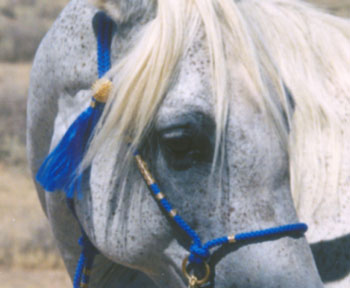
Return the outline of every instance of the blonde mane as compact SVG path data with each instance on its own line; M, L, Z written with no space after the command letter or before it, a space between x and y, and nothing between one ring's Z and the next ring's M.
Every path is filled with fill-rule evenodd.
M123 138L132 136L132 145L136 146L150 127L153 119L171 83L173 74L188 46L193 40L197 31L204 28L209 54L218 133L216 147L221 144L227 116L229 76L228 69L238 63L247 71L252 85L257 92L252 95L252 100L266 115L267 121L273 124L281 137L281 141L289 150L292 193L299 213L313 215L323 207L326 199L338 199L339 185L346 165L344 161L346 146L345 140L349 137L350 101L350 22L319 11L301 1L295 0L247 0L235 2L231 0L163 0L158 2L156 16L140 31L134 46L128 54L115 64L107 76L114 82L115 88L105 110L102 121L85 161L88 164L107 138L113 135L114 151L122 150ZM283 83L290 89L296 105L293 112L287 98ZM288 116L291 128L291 134L286 130L284 115ZM118 15L117 11L110 11L110 15Z

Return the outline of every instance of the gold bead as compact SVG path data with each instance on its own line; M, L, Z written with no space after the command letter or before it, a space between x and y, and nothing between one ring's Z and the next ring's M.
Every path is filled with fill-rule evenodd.
M97 102L106 103L108 99L110 93L113 87L113 85L111 81L103 78L98 80L92 86L93 96Z
M161 192L160 192L155 195L156 199L160 201L161 200L165 198L165 195Z
M148 186L149 186L155 183L155 180L149 170L146 163L143 160L140 155L136 155L135 157L137 165L141 174L146 182Z
M169 215L173 218L177 215L177 211L174 209L172 209L169 213Z
M235 243L236 241L235 236L234 235L230 235L229 237L228 235L228 239L229 243Z

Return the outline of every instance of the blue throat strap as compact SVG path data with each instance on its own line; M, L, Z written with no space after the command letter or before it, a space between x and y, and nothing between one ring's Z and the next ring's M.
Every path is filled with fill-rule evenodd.
M104 103L92 99L92 105L80 115L77 119L70 127L58 145L47 157L38 171L36 179L46 191L53 192L59 190L63 190L66 194L68 205L75 217L74 200L75 191L81 191L82 176L78 171L78 169L93 133L95 127L103 111ZM190 287L198 287L208 282L208 278L201 282L197 280L196 276L187 274L187 259L191 265L206 265L211 256L210 249L227 244L255 240L263 241L272 237L280 237L297 234L303 234L307 229L307 225L303 223L297 223L266 229L217 238L203 243L198 235L175 210L160 190L158 185L155 181L138 151L137 150L134 154L139 169L154 197L162 208L185 233L190 237L192 244L189 249L190 253L189 257L184 260L183 267L184 272L190 283ZM100 79L111 68L110 51L113 27L113 23L111 19L102 12L98 12L94 17L93 24L97 39L98 74ZM79 240L82 250L80 257L77 264L75 275L73 281L73 287L76 288L82 287L87 288L89 283L94 257L98 252L82 228L82 236ZM196 279L192 286L191 284L192 279ZM210 270L207 277L209 278Z

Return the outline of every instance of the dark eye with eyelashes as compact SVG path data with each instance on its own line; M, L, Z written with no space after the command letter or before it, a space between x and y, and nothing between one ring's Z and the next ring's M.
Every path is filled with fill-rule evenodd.
M168 136L164 135L166 136L162 138L162 141L166 149L175 156L179 158L181 158L185 156L192 151L193 147L192 146L192 140L190 136L188 135L183 135L185 136L180 135Z
M161 150L164 157L170 167L176 170L186 170L197 164L211 163L213 151L211 138L207 131L201 129L197 130L190 127L178 127L176 128L168 129L159 133L159 141Z

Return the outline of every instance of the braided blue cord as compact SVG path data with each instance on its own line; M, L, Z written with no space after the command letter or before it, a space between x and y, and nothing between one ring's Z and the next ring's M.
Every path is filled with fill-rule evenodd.
M189 235L195 244L200 246L201 245L201 241L199 237L195 231L187 224L181 216L177 215L174 218L174 220L182 230L186 232L187 235Z
M112 32L113 24L112 20L105 14L101 13L100 18L98 23L97 46L98 69L98 74L100 79L111 67L111 41L112 37L111 36Z
M199 237L195 231L187 224L181 216L177 215L173 218L177 224L192 240L196 245L201 246L201 241ZM159 201L159 202L166 212L167 210L168 214L173 208L169 201L165 198ZM152 183L154 184L148 185L148 186L151 191L155 196L161 192L161 191L157 183ZM136 156L140 155L139 151L137 149L132 155Z
M89 259L89 257L86 261L85 267L85 271L86 269L88 273L84 273L84 270L81 278L81 284L83 284L86 288L89 284L90 280L90 276L89 274L92 269L93 263L94 258L93 260L93 258Z
M272 236L281 236L284 234L295 232L300 232L304 233L307 229L307 225L303 223L299 223L281 226L262 230L243 233L238 234L230 237L226 236L214 239L202 244L200 238L196 232L192 229L182 217L177 214L172 218L175 222L192 240L192 244L190 247L189 263L193 263L200 264L207 260L210 256L210 249L219 246L229 243L238 242L246 240L260 239L265 237ZM167 199L163 196L158 199L159 204L163 207L164 210L170 214L174 211L173 207ZM154 195L157 200L157 195L161 194L161 191L157 183L153 183L148 185L149 189ZM138 150L134 151L134 156L141 156Z
M160 202L163 208L168 212L169 212L173 209L171 204L168 202L168 200L164 198L165 199L160 200Z
M295 224L290 224L272 228L261 230L249 232L241 233L234 236L235 242L241 242L249 240L255 240L272 236L279 236L290 233L297 232L303 233L307 231L308 227L305 223L297 223ZM190 251L191 253L189 259L190 262L200 264L204 261L210 257L210 249L217 246L221 246L230 242L229 237L225 236L211 240L207 242L202 246L195 244L192 245Z
M294 224L291 224L278 227L271 228L263 230L255 231L244 233L242 233L235 235L235 239L237 242L240 241L257 239L266 237L271 236L276 236L282 234L294 232L306 232L308 228L306 224L302 223L298 223Z
M222 237L211 240L207 242L203 245L204 248L209 250L210 249L217 246L220 246L224 244L229 243L229 241L228 237L224 236L226 237Z
M73 288L80 288L80 286L82 275L83 270L85 266L86 258L84 251L84 248L81 253L76 267L75 274L73 280ZM83 237L82 236L79 240L79 244L81 243ZM84 245L82 244L81 244L82 246Z
M83 273L85 269L91 270L93 264L94 258L97 252L97 251L87 236L83 231L81 238L79 238L78 242L82 249L76 268L75 273L73 280L73 288L79 288L82 283L86 285L86 288L89 283L90 278L88 274Z
M111 67L110 51L111 39L113 24L112 20L104 13L99 13L97 16L99 17L98 22L97 45L98 75L100 79ZM82 235L78 242L82 249L76 268L75 274L73 280L73 288L79 288L83 284L84 287L88 287L90 278L89 274L83 273L84 269L89 270L92 268L95 255L96 255L97 251L83 230ZM94 117L98 120L102 112L104 104L96 102ZM68 187L69 191L73 191L81 186L81 176ZM68 206L72 211L75 217L76 217L73 200L67 199Z

